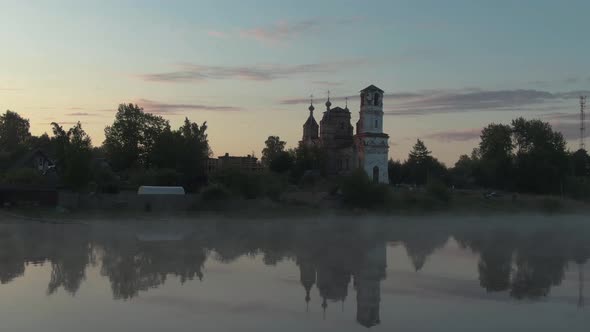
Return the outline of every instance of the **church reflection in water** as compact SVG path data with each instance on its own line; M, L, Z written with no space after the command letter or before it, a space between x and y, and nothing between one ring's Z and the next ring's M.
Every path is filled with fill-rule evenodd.
M169 277L176 277L182 282L204 278L204 267L207 260L212 259L229 264L244 256L261 256L264 264L272 266L282 261L295 263L299 270L302 288L302 298L308 306L314 294L319 294L323 310L346 300L351 289L355 294L357 322L366 328L380 324L381 284L386 278L388 247L403 246L415 270L419 271L427 265L429 257L437 250L446 246L452 238L461 249L478 254L477 268L479 283L486 292L504 292L515 300L535 300L549 296L552 288L561 284L567 270L579 272L579 290L577 305L584 306L584 266L590 257L590 232L587 228L565 227L552 227L527 231L522 229L481 227L435 227L395 224L378 226L355 223L286 225L282 223L256 224L230 224L219 223L200 226L184 226L173 233L154 228L149 232L135 231L133 227L29 224L21 225L0 225L0 283L5 284L23 276L28 265L50 265L51 272L46 291L49 296L60 289L72 294L76 293L85 279L88 266L97 266L102 276L109 281L114 299L127 300L165 283Z

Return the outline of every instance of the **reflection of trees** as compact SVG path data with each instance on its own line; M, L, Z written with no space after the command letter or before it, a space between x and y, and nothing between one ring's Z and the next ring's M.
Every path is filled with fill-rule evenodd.
M449 235L447 232L442 229L432 229L426 230L418 228L411 228L402 234L402 238L401 240L416 271L420 271L426 263L427 258L431 255L438 249L442 248L447 243Z
M10 229L0 229L0 284L8 283L14 279L23 275L25 270L24 257L23 249L21 243Z
M567 254L568 242L566 242L567 238L557 231L540 231L525 239L520 241L516 255L516 271L512 279L510 294L517 299L530 298L532 299L548 295L550 287L558 285L562 282L568 259Z
M66 227L57 227L51 231L51 243L53 247L49 257L52 267L51 278L47 290L47 294L52 294L60 287L72 294L76 293L85 277L85 269L89 262L90 253L89 236L87 227L74 225Z
M142 291L157 287L164 283L168 275L179 277L182 282L196 278L203 279L202 271L207 255L206 250L190 239L179 241L150 241L146 242L138 241L133 238L122 238L114 241L104 246L101 273L109 278L114 298L119 299L129 299L136 296Z
M510 295L517 299L535 299L549 295L551 287L559 285L563 280L568 261L576 261L576 252L584 252L583 247L590 245L590 238L584 229L580 230L548 229L529 233L504 229L491 231L479 230L468 232L461 232L454 236L463 247L467 247L476 252L480 253L480 259L478 265L479 277L481 286L489 291L502 291L509 290ZM586 254L581 253L582 258Z

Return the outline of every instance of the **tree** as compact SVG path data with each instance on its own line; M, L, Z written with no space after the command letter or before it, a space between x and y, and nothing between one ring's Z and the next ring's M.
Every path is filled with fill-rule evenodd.
M30 128L29 120L21 117L18 113L7 110L5 114L0 115L0 150L4 150L8 152L14 152L20 145L24 144L31 135L29 130Z
M484 186L495 187L501 189L505 189L512 181L512 155L514 147L512 141L512 129L509 125L495 124L492 123L483 129L481 135L481 140L479 145L480 167L481 167L478 182Z
M167 128L159 135L155 142L149 157L149 163L152 167L175 169L182 174L184 185L192 190L196 188L204 175L204 165L206 160L210 155L210 149L206 132L207 128L206 121L200 126L186 118L183 125L177 130L173 131Z
M580 177L585 177L590 176L590 157L585 149L580 149L570 155L570 162L571 172L573 176Z
M404 163L402 173L406 173L405 180L418 185L424 185L431 179L438 179L446 183L447 173L446 166L435 158L431 156L431 151L429 151L423 141L418 139L409 155L408 160Z
M121 104L118 109L115 120L112 125L105 128L105 139L104 144L105 152L114 169L119 170L126 170L135 167L149 167L149 156L158 138L165 130L169 130L169 122L161 117L144 112L139 106L131 104Z
M278 136L269 136L265 143L265 147L262 151L262 156L261 161L266 167L270 167L273 160L281 153L285 151L285 147L286 143L285 141L281 141Z
M553 130L550 124L539 120L526 120L523 118L519 118L512 121L514 140L517 149L516 158L516 175L515 180L518 190L537 193L559 193L568 170L568 159L566 149L566 142L562 134Z
M294 151L282 151L277 154L271 161L269 167L270 170L277 173L285 173L292 169L294 162Z
M59 167L59 171L63 178L64 184L75 190L80 190L86 187L92 177L91 165L92 155L92 147L91 140L87 133L84 131L80 121L66 132L58 123L52 123L57 161Z
M390 184L398 184L402 183L403 179L403 164L399 161L395 161L391 158L388 162L388 175Z

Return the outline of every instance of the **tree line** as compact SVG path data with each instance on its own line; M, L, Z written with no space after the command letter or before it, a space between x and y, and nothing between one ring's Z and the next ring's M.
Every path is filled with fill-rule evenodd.
M95 146L79 121L68 130L56 122L51 124L52 132L51 136L46 133L39 136L32 135L30 131L30 122L15 112L7 111L0 116L0 163L1 181L6 184L38 184L48 180L33 169L12 167L15 162L30 152L39 149L55 162L55 172L61 185L76 190L86 190L93 186L97 191L110 192L118 191L122 185L181 185L190 190L197 188L204 182L204 165L211 152L208 143L206 122L199 125L186 118L182 126L177 129L172 129L169 121L160 116L147 113L138 105L130 104L120 104L113 123L105 128L105 139L101 146Z
M540 194L567 194L577 198L590 196L590 157L583 148L573 152L567 150L565 137L560 133L554 130L550 124L537 119L529 120L522 118L517 118L508 125L491 123L481 131L479 144L470 155L461 155L456 163L449 168L435 158L422 141L418 139L406 161L389 161L389 174L391 183L397 185L403 184L421 186L433 181L440 181L448 185L458 188L472 189L483 188L516 192Z

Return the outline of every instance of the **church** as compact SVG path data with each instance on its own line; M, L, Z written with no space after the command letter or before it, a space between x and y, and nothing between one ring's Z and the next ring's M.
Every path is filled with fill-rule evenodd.
M384 91L374 85L370 86L360 91L360 116L356 126L356 135L351 121L351 113L347 105L343 108L339 107L333 107L329 97L325 104L326 108L319 123L315 119L313 101L309 107L309 116L303 127L303 136L300 144L310 146L320 146L326 155L326 174L331 175L344 175L349 174L355 169L362 168L375 183L388 183L388 166L389 136L383 132L383 97Z

